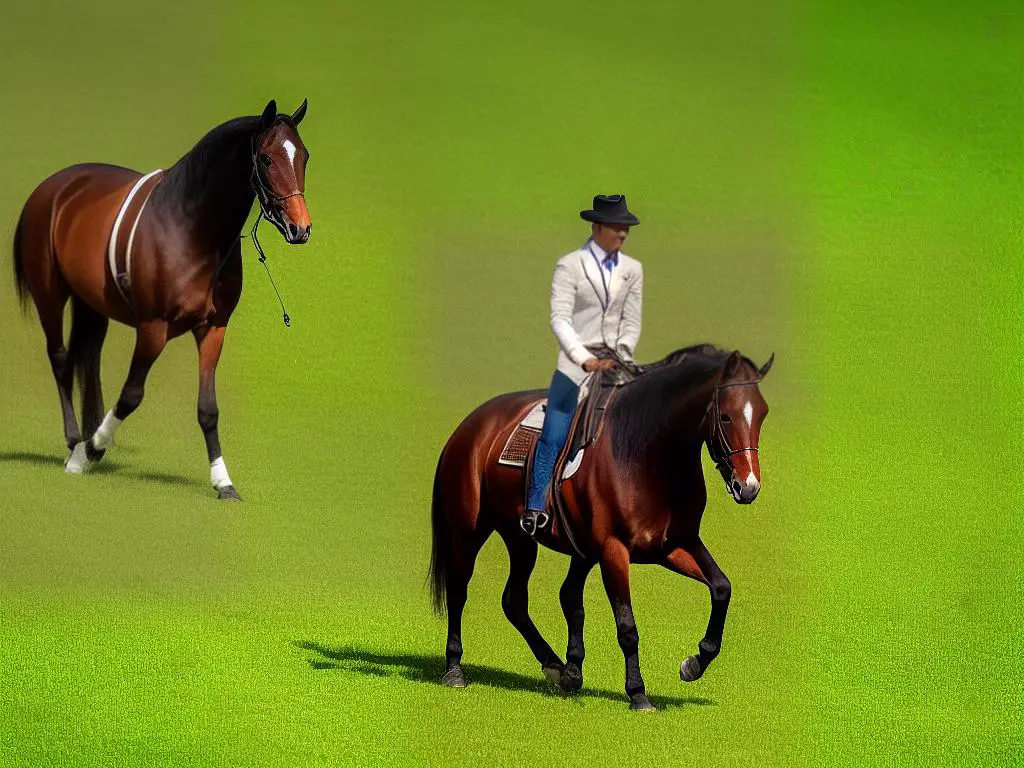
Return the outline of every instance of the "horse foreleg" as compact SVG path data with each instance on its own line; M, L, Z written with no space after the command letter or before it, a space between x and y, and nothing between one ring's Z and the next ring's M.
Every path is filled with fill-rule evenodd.
M220 446L218 429L219 413L216 397L215 374L223 344L226 327L205 325L193 330L199 354L199 387L197 413L199 424L204 436L210 465L210 481L213 488L217 491L218 499L233 500L241 500L229 477Z
M639 637L631 605L629 578L630 555L623 543L617 540L609 540L603 548L600 562L602 577L614 614L619 645L623 653L625 661L626 692L630 699L632 709L638 711L650 711L654 709L646 695L645 686L641 675L639 661Z
M559 593L561 605L568 629L568 638L565 668L560 682L561 688L567 692L575 692L580 690L583 684L582 669L585 653L583 636L584 624L584 589L587 577L595 564L573 556L567 575Z
M731 593L731 583L702 542L699 538L692 543L674 550L667 556L664 565L671 570L699 581L708 586L711 599L711 611L705 636L698 646L699 652L683 661L680 667L680 676L683 681L691 682L700 678L720 652Z
M528 584L537 560L537 543L517 527L501 533L510 556L510 571L502 597L502 608L507 618L525 639L536 659L541 665L544 676L555 685L560 684L564 665L536 627L529 614Z
M140 325L137 330L135 347L126 380L115 407L108 412L92 437L84 443L76 445L68 464L68 471L82 471L86 461L98 461L113 442L114 434L126 418L138 408L144 396L145 382L151 368L167 343L168 327L165 321L152 321ZM77 469L70 468L74 462ZM79 451L84 444L84 450Z

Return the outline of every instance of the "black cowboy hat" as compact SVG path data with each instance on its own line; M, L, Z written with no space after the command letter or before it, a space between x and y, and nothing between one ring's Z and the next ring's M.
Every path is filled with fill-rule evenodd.
M640 223L639 219L628 210L625 195L596 195L593 200L593 209L580 211L581 218L592 223L607 224L616 224L634 226Z

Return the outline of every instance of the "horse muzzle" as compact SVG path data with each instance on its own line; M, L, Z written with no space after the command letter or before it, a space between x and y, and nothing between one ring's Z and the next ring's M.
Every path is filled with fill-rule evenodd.
M311 228L311 224L301 227L288 221L284 235L286 242L290 244L305 244L309 240Z
M274 212L272 220L288 244L305 244L309 240L311 229L311 220L303 194L296 194L283 200Z
M737 503L744 504L751 504L756 498L760 489L760 482L753 472L749 472L745 480L739 479L734 472L725 482L727 490Z

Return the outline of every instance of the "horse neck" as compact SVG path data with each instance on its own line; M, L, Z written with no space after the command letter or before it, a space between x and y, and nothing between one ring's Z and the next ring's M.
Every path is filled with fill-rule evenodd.
M200 144L168 170L165 180L156 188L163 193L157 204L177 218L184 219L195 245L200 251L222 253L239 238L255 199L255 194L251 186L252 161L251 144L254 132L241 129L222 140L216 148L204 147Z
M702 427L709 403L714 394L717 377L714 373L698 386L692 387L676 402L670 412L672 417L667 420L664 430L689 447L699 451L706 437L705 431Z
M628 390L613 405L610 412L613 453L617 461L638 467L673 466L688 456L697 455L704 440L701 425L717 379L716 371L710 370L703 376L672 367L667 367L644 375L628 386Z

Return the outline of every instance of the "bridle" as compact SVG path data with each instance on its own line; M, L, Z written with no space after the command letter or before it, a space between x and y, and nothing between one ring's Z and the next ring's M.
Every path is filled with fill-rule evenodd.
M285 200L305 194L302 190L296 190L284 195L275 195L272 190L264 181L259 169L259 161L258 140L265 134L261 133L253 137L251 146L252 164L252 173L250 182L259 203L261 211L260 216L277 225L279 213Z
M763 376L754 379L716 384L705 418L711 417L713 424L712 431L708 443L709 453L719 472L725 477L725 468L729 469L730 475L735 472L729 460L733 455L746 452L758 453L758 447L731 448L722 423L719 399L720 390L730 388L745 386L757 385L763 380Z
M259 171L259 163L258 140L264 135L261 133L253 136L251 144L252 168L250 183L259 203L260 211L255 220L250 233L250 237L259 255L258 260L264 266L281 306L284 325L290 327L290 317L286 310L285 306L266 262L266 256L258 239L257 232L260 221L265 218L283 231L284 224L281 204L286 200L304 194L303 190L297 190L285 195L275 195L264 181Z

